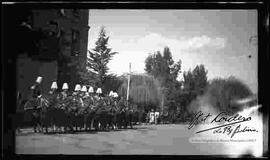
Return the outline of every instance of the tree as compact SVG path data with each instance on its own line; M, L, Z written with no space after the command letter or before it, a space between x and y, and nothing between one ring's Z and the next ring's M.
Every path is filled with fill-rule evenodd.
M177 97L179 89L180 89L180 84L177 79L178 76L181 71L181 60L180 60L175 63L173 59L172 58L172 54L169 48L165 47L163 51L163 56L158 50L155 54L151 54L146 58L145 63L145 71L149 74L153 76L158 80L161 85L161 90L162 92L161 97L161 101L162 111L169 112L173 114L174 114L177 109L179 100L179 97Z
M105 93L109 93L111 91L117 92L121 85L122 85L123 81L124 80L120 77L118 77L115 75L109 74L111 75L107 75L105 78L103 86L103 92Z
M138 106L139 112L139 120L141 123L143 114L144 113L152 109L159 110L160 110L160 101L161 93L159 81L152 76L147 74L132 74L130 79L129 102L134 105ZM123 82L121 86L118 91L119 95L122 97L126 98L127 94L127 89L128 83L127 76L125 75L121 78L123 78Z
M96 45L94 49L91 50L93 51L89 51L89 56L87 60L87 67L90 71L96 75L96 86L101 87L102 87L105 82L107 75L109 69L107 65L114 55L118 53L116 52L112 52L112 49L108 47L109 36L106 36L106 33L105 28L103 25L100 30L98 39L95 44Z
M207 85L207 71L204 66L205 65L197 65L193 70L193 71L184 72L183 76L184 78L184 86L186 91L191 92L194 96L195 98L197 95L201 95L205 89L205 88Z
M92 86L93 87L97 87L96 83L97 81L97 74L96 74L88 69L87 66L87 61L86 64L81 62L83 62L83 61L82 57L78 57L79 59L77 62L76 60L77 64L76 63L77 71L78 76L79 74L80 79L80 83Z
M206 94L210 97L210 103L215 109L219 111L223 111L234 114L235 113L241 110L242 109L236 106L232 103L236 100L237 100L251 96L253 94L249 87L241 81L240 80L235 78L236 77L230 77L226 79L214 79L208 87L207 90Z
M181 60L175 63L174 62L172 58L172 55L169 48L167 47L165 47L163 53L163 55L161 55L160 51L158 51L154 54L151 54L146 58L145 63L145 70L148 74L152 75L159 80L164 87L169 88L167 87L171 85L167 82L175 82L179 74L180 72L181 74Z
M194 113L200 111L212 113L212 114L222 112L226 112L232 115L242 110L242 107L237 105L235 102L237 100L249 97L253 95L251 91L248 86L241 81L233 77L230 77L226 79L219 78L213 79L209 85L208 85L204 94L198 97L192 102L188 108L189 112L190 113Z
M205 65L197 65L193 71L194 81L195 87L195 91L197 95L201 95L202 94L204 90L207 85L207 72L204 66Z
M153 76L145 74L132 74L130 80L131 78L130 85L130 91L129 98L132 102L142 106L142 105L148 107L148 105L155 106L155 110L156 108L157 110L160 103L159 101L160 95L160 85L159 83ZM123 82L120 88L119 89L119 95L120 95L126 98L127 92L127 76L124 76L123 78ZM150 108L149 108L145 110L150 110Z
M181 119L182 117L183 121L187 121L191 113L198 109L197 105L199 102L197 101L197 97L198 97L204 93L206 89L208 83L207 80L207 71L204 66L205 65L197 65L192 71L190 70L186 72L185 71L183 75L184 81L184 91L181 95L181 103L183 107L182 111L183 113Z

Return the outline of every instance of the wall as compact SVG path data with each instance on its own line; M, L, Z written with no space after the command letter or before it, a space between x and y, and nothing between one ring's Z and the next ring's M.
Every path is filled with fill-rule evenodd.
M33 60L25 55L26 56L21 56L17 58L17 90L21 92L22 94L22 98L25 99L29 98L30 94L30 87L35 83L36 79L39 75L43 77L43 81L41 86L42 88L43 93L47 93L50 89L52 82L56 80L57 78L57 63L56 61L46 62L42 62Z
M56 22L61 30L59 38L56 33L54 37L49 38L43 37L38 40L37 39L33 40L39 47L37 53L33 56L28 53L20 52L17 58L17 90L23 93L23 100L29 96L29 88L35 81L38 76L42 76L43 80L42 87L45 93L49 91L52 81L58 80L58 88L61 88L63 83L67 82L72 90L77 82L79 84L79 79L76 73L76 65L80 58L80 64L85 64L87 55L88 33L89 10L77 10L78 16L74 15L74 10L70 9L64 9L65 14L61 15L59 9L52 9L48 10L32 10L31 16L32 22L32 28L37 31L45 32L50 31L58 32L58 28L54 25L50 25L50 22ZM74 30L79 32L79 36L77 42L73 40L74 36L73 32ZM78 51L80 57L79 59L73 51ZM30 38L28 33L23 38ZM21 41L15 42L19 44Z

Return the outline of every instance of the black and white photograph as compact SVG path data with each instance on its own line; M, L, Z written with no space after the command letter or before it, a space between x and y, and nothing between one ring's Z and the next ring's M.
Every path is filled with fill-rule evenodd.
M203 155L231 157L239 157L246 155L259 158L268 153L268 114L263 114L260 110L264 107L259 100L259 74L258 70L259 56L259 18L258 9L141 9L81 8L48 8L22 7L13 14L7 9L5 17L9 17L8 21L3 21L13 26L15 35L11 42L16 54L14 65L16 71L15 78L16 106L7 106L15 109L12 122L14 130L14 152L18 155L195 155Z

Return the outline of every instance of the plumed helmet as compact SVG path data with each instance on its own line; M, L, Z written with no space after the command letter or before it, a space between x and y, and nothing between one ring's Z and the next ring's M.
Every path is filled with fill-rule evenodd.
M98 88L96 92L96 93L101 94L102 92L101 88Z
M73 91L80 91L81 89L81 87L78 83L75 87L75 90Z
M94 91L93 87L90 86L89 90L87 91L90 93L94 93Z
M118 95L115 91L113 94L113 97L117 98L118 96Z
M87 92L87 90L86 86L83 86L81 89L82 92Z
M109 96L112 97L114 96L114 92L112 91L110 91Z
M57 89L58 87L57 86L57 82L53 82L51 86L51 89Z
M40 76L38 76L36 80L37 81L35 82L40 84L42 81L42 77Z
M64 83L62 87L62 90L67 90L69 88L67 83Z

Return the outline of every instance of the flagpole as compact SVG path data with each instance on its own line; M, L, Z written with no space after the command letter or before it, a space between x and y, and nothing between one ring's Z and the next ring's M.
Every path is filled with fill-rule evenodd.
M127 93L127 103L129 99L129 97L130 83L130 79L131 69L131 63L129 63L129 67L128 80Z

